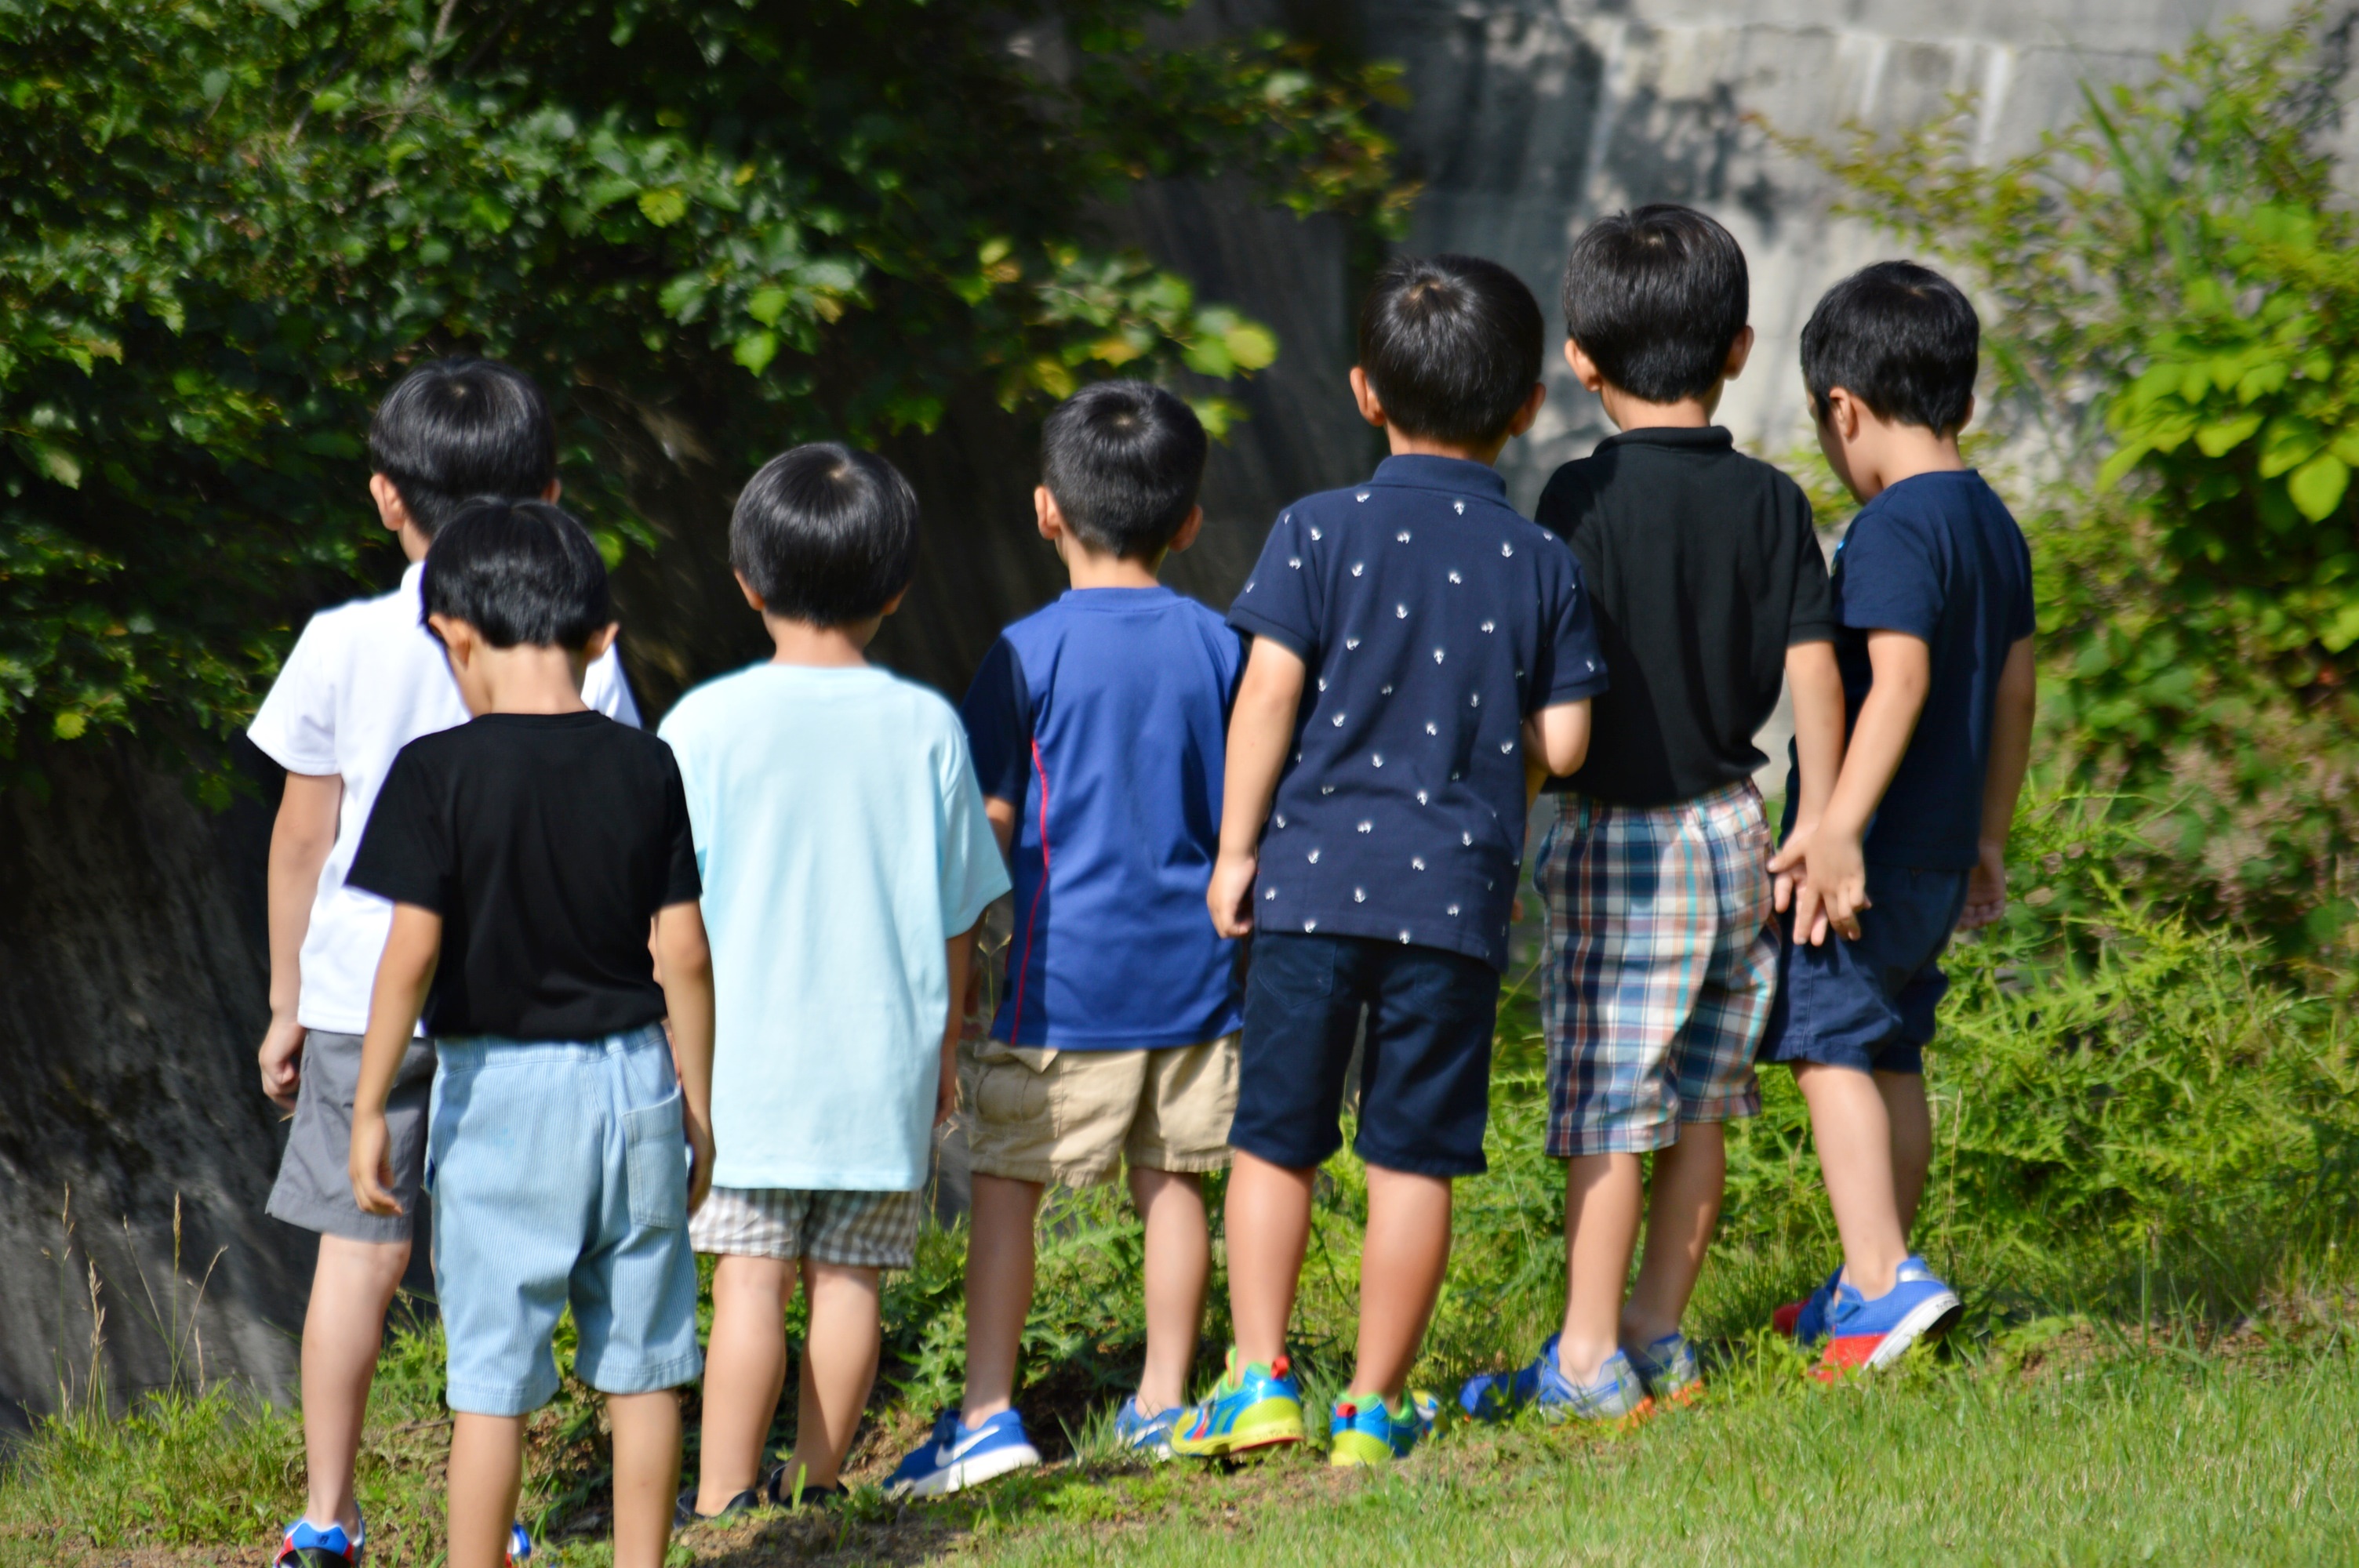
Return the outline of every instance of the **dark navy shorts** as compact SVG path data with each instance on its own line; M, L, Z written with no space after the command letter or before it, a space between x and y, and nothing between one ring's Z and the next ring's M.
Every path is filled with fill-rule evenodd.
M1482 959L1447 950L1364 937L1258 933L1252 941L1239 1067L1238 1100L1230 1137L1232 1147L1291 1170L1316 1168L1343 1145L1338 1119L1362 1009L1368 1011L1355 1152L1371 1166L1450 1178L1484 1173L1489 1066L1500 980L1498 972Z
M1969 871L1915 869L1870 863L1865 871L1870 907L1860 913L1861 937L1854 943L1833 934L1817 947L1794 941L1788 914L1779 965L1779 982L1762 1048L1763 1061L1815 1063L1870 1071L1921 1074L1923 1048L1934 1037L1936 1010L1950 983L1937 962L1963 909Z

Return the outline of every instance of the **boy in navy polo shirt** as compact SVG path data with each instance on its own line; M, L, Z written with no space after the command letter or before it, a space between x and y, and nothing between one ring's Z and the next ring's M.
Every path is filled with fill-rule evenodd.
M1364 1465L1406 1455L1432 1422L1433 1400L1406 1387L1447 1263L1452 1178L1483 1172L1489 1056L1523 838L1527 754L1560 774L1578 767L1586 749L1590 699L1606 682L1577 566L1564 542L1513 512L1493 461L1538 412L1542 318L1530 290L1495 262L1442 254L1388 265L1362 309L1353 390L1364 417L1386 430L1392 454L1364 484L1300 500L1283 513L1229 620L1255 638L1230 727L1226 801L1208 904L1223 935L1253 935L1225 1228L1236 1346L1212 1398L1182 1415L1173 1452L1207 1456L1301 1439L1304 1421L1284 1341L1307 1241L1316 1168L1341 1146L1337 1117L1363 1008L1367 1013L1356 1151L1368 1164L1356 1370L1331 1421L1332 1463Z
M1953 929L1988 925L2005 910L2005 849L2027 764L2035 699L2034 612L2027 545L2005 505L1961 457L1956 438L1973 413L1979 321L1965 297L1940 275L1908 262L1882 262L1842 281L1821 300L1801 336L1801 362L1822 446L1836 473L1864 503L1836 556L1832 588L1851 739L1833 792L1816 827L1799 827L1771 865L1793 885L1794 905L1766 1054L1792 1066L1806 1101L1845 1259L1810 1300L1780 1311L1777 1322L1807 1342L1826 1339L1821 1371L1889 1365L1918 1340L1955 1322L1960 1300L1906 1244L1930 1160L1931 1130L1921 1059L1947 983L1937 961Z
M1022 1329L1033 1299L1035 1221L1044 1185L1109 1183L1124 1166L1145 1227L1147 1358L1139 1390L1120 1407L1115 1430L1130 1450L1161 1455L1187 1390L1212 1261L1201 1173L1224 1168L1237 1083L1235 948L1205 921L1204 900L1219 835L1227 714L1244 660L1240 638L1212 611L1158 584L1162 561L1194 542L1208 438L1196 416L1173 394L1127 380L1089 386L1053 412L1043 429L1043 483L1034 492L1040 533L1057 547L1073 587L1053 604L1007 628L986 657L962 708L989 816L1013 868L1015 925L1002 1000L986 1041L968 1043L961 1064L974 1188L966 1279L968 1358L963 1401L897 1470L890 1486L925 1496L952 1492L1039 1461L1012 1401Z

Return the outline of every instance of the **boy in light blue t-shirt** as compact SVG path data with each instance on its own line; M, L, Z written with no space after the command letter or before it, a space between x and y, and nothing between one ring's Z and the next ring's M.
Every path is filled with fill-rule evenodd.
M882 459L830 443L801 446L769 462L744 489L732 521L732 567L776 643L776 657L685 695L660 729L679 761L694 834L715 972L714 1188L690 1229L696 1249L719 1255L704 1398L700 1487L681 1513L709 1518L768 1501L784 1506L831 1496L875 1376L880 1342L879 1271L913 1263L933 1129L955 1104L960 1011L975 922L1009 886L956 711L936 694L867 665L863 651L903 595L914 569L918 508L908 481ZM810 1316L792 1461L762 1476L763 1444L785 1383L784 1312L799 1271Z

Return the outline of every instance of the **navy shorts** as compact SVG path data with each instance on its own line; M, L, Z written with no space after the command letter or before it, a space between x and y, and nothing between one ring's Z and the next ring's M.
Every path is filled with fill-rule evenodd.
M1288 1169L1318 1167L1343 1145L1338 1119L1362 1010L1368 1011L1355 1152L1366 1163L1385 1169L1442 1177L1479 1174L1487 1168L1483 1147L1487 1113L1488 1075L1500 981L1498 972L1482 959L1442 949L1363 937L1260 933L1252 939L1239 1066L1238 1098L1230 1139L1232 1147Z
M1814 1063L1868 1071L1921 1074L1923 1047L1934 1037L1936 1010L1950 983L1937 962L1963 909L1969 871L1916 869L1871 863L1865 868L1870 907L1860 913L1861 937L1853 942L1832 934L1816 947L1794 941L1788 914L1779 964L1779 982L1763 1044L1763 1060L1788 1063Z

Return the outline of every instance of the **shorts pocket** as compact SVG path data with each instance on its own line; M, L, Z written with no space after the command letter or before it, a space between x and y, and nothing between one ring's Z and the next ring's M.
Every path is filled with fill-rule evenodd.
M625 1146L625 1179L630 1217L635 1225L657 1228L675 1228L685 1225L688 1174L681 1093L676 1088L661 1101L624 1112L623 1126Z
M1023 1125L1042 1118L1048 1109L1047 1073L1036 1070L1019 1057L1005 1056L978 1061L973 1078L973 1110L978 1120L988 1125Z

